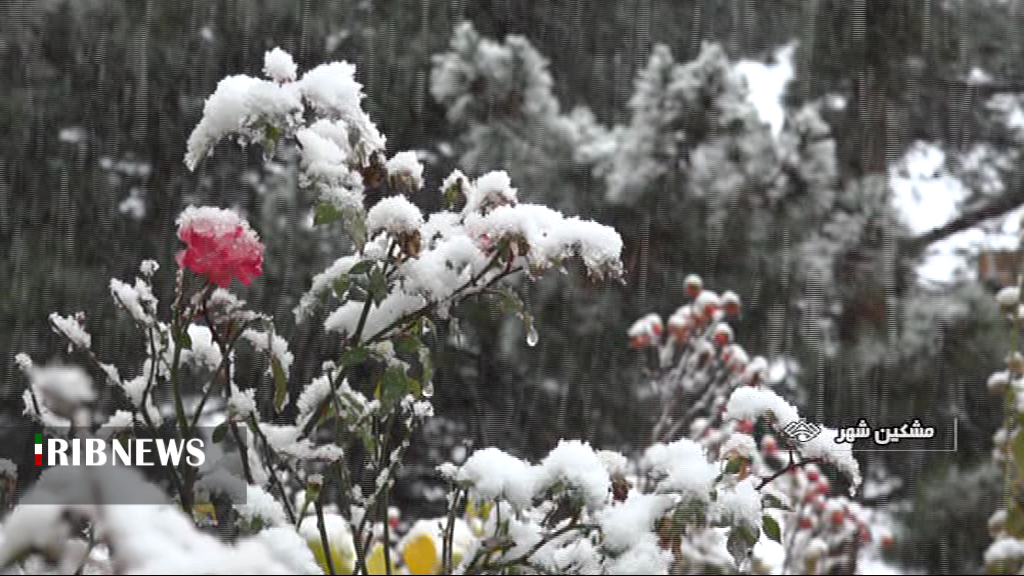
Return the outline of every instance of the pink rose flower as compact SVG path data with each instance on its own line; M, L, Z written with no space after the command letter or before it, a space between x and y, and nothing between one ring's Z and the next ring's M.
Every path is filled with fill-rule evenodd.
M210 281L221 287L228 287L235 276L245 285L250 285L253 277L262 275L264 247L255 231L250 228L248 223L233 211L212 207L200 207L188 206L177 219L179 237L188 247L177 254L178 267L186 267L201 275L207 276Z

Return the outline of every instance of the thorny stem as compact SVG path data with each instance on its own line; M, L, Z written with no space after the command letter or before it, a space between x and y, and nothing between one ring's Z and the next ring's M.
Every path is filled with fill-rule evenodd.
M453 549L452 551L455 519L460 505L460 500L464 500L463 495L465 491L461 489L457 489L454 493L443 535L442 560L442 568L441 573L449 575L452 571Z
M150 356L151 360L150 371L147 384L142 397L140 407L143 419L154 436L158 435L157 429L148 413L147 404L148 399L158 367L158 363L155 338L151 327L147 327L146 331L150 346ZM183 484L177 470L174 466L170 466L171 481L179 496L180 503L185 513L190 514L183 491Z
M389 498L389 491L385 488L381 494L378 506L379 512L383 526L383 547L386 575L391 576L390 547L390 530L388 514ZM379 468L383 468L387 463L388 453L391 437L395 424L393 415L387 419L385 434L385 440L381 446L381 451L379 459ZM390 483L390 477L386 480Z
M342 376L347 370L347 366L342 366L334 375L330 381L331 393L329 397L324 399L304 428L302 436L308 436L316 426L318 419L316 415L320 414L330 402L334 404L336 412L340 415L340 408L337 397L337 385L342 380ZM350 341L350 349L358 346L364 327L373 304L373 297L367 292L366 297L355 332ZM387 256L382 267L382 274L387 275L387 266L395 246L395 241L391 240L387 252Z
M377 342L396 328L414 320L427 313L441 303L452 300L474 285L481 279L486 272L490 270L497 261L496 256L484 269L446 298L438 302L429 303L417 310L409 313L399 318L363 342L367 344L372 344ZM342 366L335 374L331 381L332 396L324 399L313 414L320 414L329 404L333 402L337 392L337 385L341 380L347 368ZM487 282L482 288L491 287L499 281L522 270L522 267L511 267ZM316 418L311 418L304 428L302 436L308 436L316 425ZM372 301L368 300L368 304Z
M255 416L250 413L249 420L249 425L251 429L261 442L264 450L264 464L273 485L276 486L281 496L287 514L292 524L296 524L296 516L291 502L284 490L284 486L278 477L273 462L276 455L265 435L259 426Z
M493 565L483 567L483 571L488 572L492 571L497 572L517 565L529 563L530 557L546 545L558 538L574 530L581 530L585 531L598 530L598 526L591 524L571 523L549 534L544 538L535 544L525 553L513 559Z
M404 438L395 449L398 453L387 462L384 456L375 468L375 487L369 498L364 501L366 510L356 531L357 538L364 532L371 508L377 505L381 496L385 494L390 487L395 474L402 460L403 451L407 444ZM357 549L357 559L361 553L362 558L359 558L360 566L365 572L365 555L368 550L372 535L372 531L368 535L365 545ZM413 433L416 420L412 419L407 427L408 439ZM385 436L383 444L387 446L393 442L390 432ZM386 474L386 481L379 485L376 484L376 480L382 474ZM385 448L384 454L390 454Z
M223 370L224 374L226 396L229 400L232 394L231 387L232 382L230 356L234 344L244 331L244 327L240 327L237 334L233 336L230 344L224 341L213 322L211 321L207 307L207 301L213 289L213 284L208 283L199 299L199 304L210 331L211 337L218 346L222 356L221 366L217 367L219 371ZM254 480L248 458L248 448L243 444L237 423L229 420L228 425L234 439L239 448L243 470L247 483L253 484ZM195 415L197 420L205 401L205 394ZM211 382L206 394L215 384Z
M760 490L775 480L784 475L792 470L814 463L818 463L822 460L819 458L809 458L796 462L790 462L787 466L775 473L769 476L762 477L760 482L756 489Z
M184 310L185 284L185 273L180 270L178 278L177 295L173 306L174 310L172 321L172 334L174 350L172 363L170 368L171 374L171 384L176 414L182 438L188 438L189 434L188 423L182 398L180 382L180 361L182 349L181 342L183 328L181 323ZM204 301L211 291L212 284L208 284L204 289L204 293L201 297Z
M1011 508L1014 504L1011 485L1013 480L1013 474L1011 442L1006 441L1003 447L1004 479L1004 503L1007 514L1011 513ZM1017 391L1009 385L1004 404L1004 419L1003 426L1007 439L1011 438L1011 430L1013 426L1014 408L1012 400L1016 400ZM1011 355L1019 351L1019 338L1022 327L1022 320L1020 310L1020 302L1014 304L1013 315L1013 329L1011 335ZM1018 278L1018 294L1024 293L1024 270L1022 270ZM1016 374L1012 365L1010 367L1012 377L1020 377L1020 374ZM1024 252L1024 240L1022 242L1019 252Z
M221 350L222 359L220 364L210 380L193 415L191 425L192 429L195 429L204 407L216 384L218 375L224 373L225 386L230 386L230 354L243 332L247 329L249 324L247 323L240 327L238 331L232 336L231 341L225 344L211 321L208 311L204 304L203 315L211 332L212 338Z
M150 370L140 403L142 419L152 435L156 438L160 435L149 414L146 406L158 368L159 361L157 357L156 344L152 326L136 321L136 325L146 334L150 352ZM182 508L186 515L190 513L185 495L184 496L182 481L179 477L176 468L172 466L169 469L173 486L179 497ZM86 349L87 356L97 369L106 375L107 371L103 369L102 364L93 351ZM30 387L30 394L36 413L40 413L38 402ZM123 308L128 308L116 293L115 298ZM133 403L129 400L134 415L135 410ZM123 388L123 382L116 382L119 386ZM106 379L110 380L109 374Z
M382 494L379 507L382 511L381 513L383 525L383 551L385 566L385 572L387 576L391 576L392 572L390 554L390 526L388 508L389 504L388 491L385 490Z

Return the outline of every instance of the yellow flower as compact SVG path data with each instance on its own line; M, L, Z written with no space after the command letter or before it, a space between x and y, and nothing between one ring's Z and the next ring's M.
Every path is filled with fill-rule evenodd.
M335 514L324 514L324 525L330 550L330 556L336 574L353 574L355 561L355 550L352 537L348 523L342 516ZM316 560L325 574L329 573L324 546L321 537L316 517L311 516L303 520L300 532L314 554Z
M399 545L401 553L410 574L424 575L429 574L439 574L442 568L443 528L447 523L446 517L430 520L421 520L415 523ZM452 543L453 547L452 556L453 568L461 563L466 553L473 544L474 538L467 524L461 520L456 520Z
M370 555L366 558L368 575L383 575L387 574L385 557L384 552L384 546L379 542L373 545ZM396 555L392 552L390 555L391 559L391 574L398 574L395 564L394 559Z

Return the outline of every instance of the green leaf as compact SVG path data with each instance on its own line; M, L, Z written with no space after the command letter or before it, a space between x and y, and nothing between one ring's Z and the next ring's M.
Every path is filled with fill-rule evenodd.
M1012 503L1009 508L1005 525L1007 533L1014 538L1020 538L1024 537L1024 512L1017 503Z
M726 468L726 473L733 474L737 474L741 469L743 463L743 459L739 457L732 457L728 462Z
M398 353L412 356L418 354L420 349L423 345L419 338L411 334L400 334L392 339L395 349Z
M264 154L265 158L272 158L278 141L281 135L281 131L278 127L271 124L266 124L264 127L264 141L263 145L265 150Z
M410 379L403 369L396 367L391 367L386 369L381 378L376 389L375 398L379 400L382 406L386 410L396 405L411 389L411 384Z
M780 528L776 520L772 516L765 514L762 518L763 529L766 535L773 540L781 544L781 533Z
M422 382L426 383L430 383L432 380L434 370L433 366L432 357L429 347L423 345L419 350L419 359L422 370Z
M520 316L525 312L525 304L518 293L510 289L501 290L500 309L502 313L513 313Z
M215 427L213 431L212 438L214 443L221 443L226 436L228 429L228 422L226 421Z
M363 347L356 347L347 349L341 353L338 363L341 368L362 364L369 358L369 351Z
M361 213L349 216L345 220L345 230L349 235L358 251L362 251L365 245L366 239L366 232L365 221Z
M702 499L691 497L682 502L675 510L673 518L677 524L683 526L690 525L698 527L703 527L707 525L707 516L708 502Z
M369 283L368 287L369 293L375 304L379 306L387 295L388 289L387 280L383 273L380 269L375 267L370 270L369 275Z
M365 448L370 455L376 453L377 447L376 437L364 428L360 428L359 433L360 436Z
M462 186L462 179L456 179L454 183L444 190L444 194L445 208L448 209L453 208L458 199Z
M1024 478L1024 431L1019 430L1013 435L1011 447L1013 459L1017 467L1017 478Z
M333 284L333 289L335 294L339 300L345 300L346 295L351 285L351 280L350 276L342 274Z
M193 346L192 341L187 329L184 329L179 332L178 343L180 348L184 350L191 350Z
M315 205L314 220L314 225L318 226L332 223L340 219L344 216L343 212L336 207L335 205L328 201L320 201Z
M271 356L271 367L275 383L274 404L275 409L278 413L283 409L288 395L288 387L287 378L280 360L275 356Z
M759 534L754 532L750 527L744 524L740 524L732 527L727 538L727 549L733 557L737 565L741 565L758 539Z
M358 262L351 267L348 272L349 275L359 275L367 273L375 264L377 262L373 260L363 260Z
M766 508L771 508L784 510L788 511L792 511L792 509L784 504L782 502L778 497L772 494L764 494L762 497L762 505Z

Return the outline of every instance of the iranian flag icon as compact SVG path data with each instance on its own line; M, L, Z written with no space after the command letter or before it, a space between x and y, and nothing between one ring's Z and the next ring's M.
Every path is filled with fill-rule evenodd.
M36 433L34 437L35 441L35 466L43 466L43 457L42 453L43 445L42 433Z

